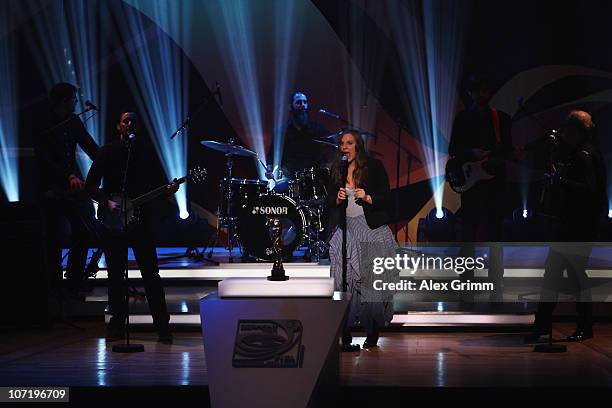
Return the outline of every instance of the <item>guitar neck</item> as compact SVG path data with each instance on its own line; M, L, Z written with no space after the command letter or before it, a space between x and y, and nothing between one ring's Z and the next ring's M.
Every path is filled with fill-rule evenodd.
M169 184L163 185L132 200L132 204L135 206L140 206L160 196L167 194L170 183ZM180 178L175 181L180 184L184 183L187 179L185 176Z

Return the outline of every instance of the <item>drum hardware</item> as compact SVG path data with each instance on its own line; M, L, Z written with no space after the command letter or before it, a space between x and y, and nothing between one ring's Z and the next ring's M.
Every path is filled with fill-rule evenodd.
M327 257L329 247L322 238L322 235L325 230L324 222L323 220L325 207L323 203L319 205L304 205L307 216L307 228L306 241L307 249L304 255L304 259L310 260L314 257L315 262L319 262L321 258Z
M327 188L330 178L329 168L316 168L312 167L296 172L295 176L296 180L296 187L297 191L294 192L301 203L308 205L317 205L324 204L327 196Z
M272 192L267 188L268 182L256 179L238 179L232 177L233 157L257 157L257 153L236 144L230 138L228 144L210 140L200 141L203 146L223 153L227 157L225 176L220 183L221 197L217 212L218 218L216 232L198 257L203 257L206 249L210 248L207 257L212 257L214 246L219 240L221 228L227 228L227 240L226 247L229 251L229 262L233 262L233 248L239 248L244 259L252 257L258 260L274 261L277 269L281 267L278 262L274 231L280 234L280 248L281 257L291 257L294 251L302 245L308 247L305 256L314 257L317 262L328 252L329 246L320 237L324 230L323 217L329 177L329 169L310 168L297 172L294 178L276 177ZM335 143L322 141L326 145L337 147ZM275 225L269 225L271 219L279 220Z
M227 237L226 248L229 252L229 263L233 262L233 248L240 245L237 238L236 229L236 221L232 213L231 202L231 185L225 190L221 202L228 202L224 219L221 219L222 208L218 207L218 215L217 230L215 234L215 240L210 246L211 250L207 253L208 258L212 257L213 250L220 236L219 232L221 227L227 228ZM231 183L232 177L233 157L257 157L257 154L253 151L244 147L234 144L234 140L230 136L227 143L224 143L211 140L205 140L200 143L206 147L223 153L226 157L226 176L224 179ZM203 256L204 251L199 255Z

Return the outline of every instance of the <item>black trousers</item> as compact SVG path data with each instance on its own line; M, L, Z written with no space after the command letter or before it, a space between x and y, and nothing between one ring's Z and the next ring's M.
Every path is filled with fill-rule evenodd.
M41 200L45 231L45 265L48 275L49 284L52 289L58 289L62 282L62 243L67 242L70 249L66 271L66 283L69 288L78 288L81 282L86 278L85 269L89 244L95 241L99 232L94 219L94 209L91 200L81 195L73 195L69 193L51 190L45 193ZM68 241L66 241L66 226L69 226Z
M501 234L502 216L500 211L495 207L486 207L480 206L476 209L466 209L462 214L459 239L462 243L459 256L464 257L475 257L475 246L471 243L476 242L485 242L489 243L488 269L488 282L494 283L494 294L501 295L503 291L503 275L504 271L503 262L503 245L498 242L501 241ZM474 269L469 269L460 275L461 280L470 280L474 278Z
M166 305L165 294L159 272L156 248L151 235L145 228L138 228L130 231L126 234L109 231L105 231L104 248L108 272L109 307L112 315L111 324L116 325L123 325L128 311L126 303L127 287L125 276L128 246L132 248L143 279L146 296L153 319L156 331L168 330L169 316Z
M535 326L538 331L547 332L552 321L552 315L557 303L560 292L566 290L574 294L576 301L576 310L577 314L576 329L580 331L591 331L593 323L592 310L592 299L589 279L586 273L586 268L592 249L591 245L584 243L559 243L551 245L546 261L540 300L535 320ZM563 271L567 271L567 285L564 285Z

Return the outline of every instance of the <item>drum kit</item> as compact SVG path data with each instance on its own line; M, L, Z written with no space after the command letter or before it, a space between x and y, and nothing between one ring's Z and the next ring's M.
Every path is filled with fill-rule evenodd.
M218 208L218 221L217 232L222 228L227 229L227 246L231 263L233 258L232 252L235 248L239 248L243 257L264 261L271 261L276 258L270 220L279 219L281 224L282 256L286 259L292 256L294 251L301 247L306 246L305 257L318 262L320 258L325 257L328 251L328 245L323 236L326 227L325 223L327 190L330 174L329 169L312 167L297 172L290 177L277 180L273 188L269 188L267 181L256 179L244 179L232 177L233 159L240 157L257 158L257 154L251 150L235 144L231 138L226 143L209 140L200 141L203 146L222 153L226 156L226 167L225 176L220 182L220 202ZM322 142L335 147L335 143L324 141Z

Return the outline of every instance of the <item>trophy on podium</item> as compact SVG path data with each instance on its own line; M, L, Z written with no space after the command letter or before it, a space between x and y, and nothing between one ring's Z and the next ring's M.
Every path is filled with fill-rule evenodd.
M268 280L273 281L285 281L289 279L289 277L285 275L282 259L282 227L281 220L277 218L269 218L266 224L270 229L272 238L272 244L275 255L274 263L272 268L271 275L267 277Z

